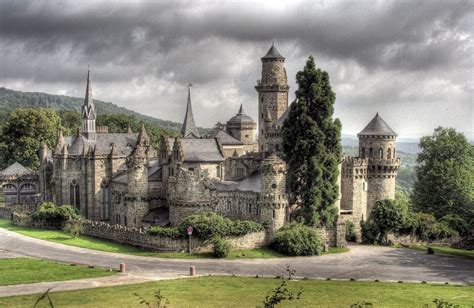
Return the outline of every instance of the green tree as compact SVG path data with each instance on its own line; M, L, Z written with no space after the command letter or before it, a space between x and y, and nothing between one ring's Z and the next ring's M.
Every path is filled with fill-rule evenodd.
M435 130L433 135L422 137L420 143L421 152L417 158L418 165L416 169L416 180L414 185L413 198L413 204L414 210L432 214L438 219L449 214L454 214L463 217L474 217L474 146L469 143L464 135L455 131L453 128L444 128L440 127Z
M81 119L80 113L76 110L69 109L67 110L63 110L59 111L59 115L61 119L61 124L63 127L63 135L67 136L74 135L79 127L80 129L82 124Z
M328 73L316 67L313 57L310 56L303 71L298 72L296 76L298 87L296 94L297 101L291 105L288 117L285 121L282 129L283 149L288 167L288 185L294 200L299 206L295 215L297 220L311 226L331 225L336 221L338 213L334 203L338 195L338 168L342 151L340 141L341 122L337 119L333 119L335 95L331 88Z
M376 228L375 227L377 242L382 243L387 243L387 236L389 232L397 233L405 227L407 222L408 216L408 207L406 203L402 201L386 199L384 200L377 201L373 209L370 214L369 221L375 224Z
M20 108L11 113L7 121L2 128L2 133L0 137L0 149L2 154L1 163L3 168L16 161L30 168L35 169L39 168L39 162L38 151L43 142L51 149L54 145L56 140L57 132L61 127L60 122L60 117L54 110L49 108L45 109L41 108L37 109L24 109Z

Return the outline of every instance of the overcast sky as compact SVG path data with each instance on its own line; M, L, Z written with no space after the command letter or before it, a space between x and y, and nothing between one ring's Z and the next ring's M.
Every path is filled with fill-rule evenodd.
M294 98L296 72L302 68L309 54L314 55L318 67L328 71L336 97L335 115L341 119L344 133L353 134L358 133L377 112L403 137L415 137L431 133L436 126L451 126L474 138L473 81L474 1L341 1L285 2L274 0L257 4L246 2L174 2L24 1L0 1L0 86L25 91L35 91L84 97L87 65L91 65L94 98L111 102L153 117L181 122L184 117L188 81L193 82L192 95L193 107L197 125L210 128L218 121L225 121L237 112L240 104L256 121L257 115L257 94L254 87L261 74L261 59L274 41L281 54L285 57L290 89L290 100Z

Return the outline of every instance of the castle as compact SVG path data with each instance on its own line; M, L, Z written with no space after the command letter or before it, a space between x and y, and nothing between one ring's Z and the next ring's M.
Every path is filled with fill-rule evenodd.
M288 222L291 209L286 188L286 164L278 155L281 149L280 129L288 114L288 85L284 57L272 46L262 59L262 75L255 88L258 93L258 124L240 108L237 114L224 124L220 123L202 137L196 126L192 110L191 93L189 89L185 116L180 138L161 138L159 150L153 147L143 124L139 132L108 133L106 127L96 127L96 110L93 102L90 77L88 72L85 100L81 110L82 129L73 136L64 136L59 131L56 147L50 150L43 146L40 150L41 165L39 175L41 198L46 201L52 199L59 204L70 204L76 207L85 218L134 227L158 225L163 226L176 226L188 215L205 211L213 211L228 217L238 219L249 219L263 223L275 231ZM358 226L360 221L366 219L377 200L395 197L395 180L400 161L396 156L396 134L378 114L359 134L359 155L355 157L344 157L340 167L340 198L336 202L342 218L351 220ZM47 171L51 166L53 171L50 179Z

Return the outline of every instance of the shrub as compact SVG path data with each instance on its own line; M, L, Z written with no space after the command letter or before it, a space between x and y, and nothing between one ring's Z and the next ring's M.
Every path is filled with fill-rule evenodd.
M346 229L346 233L345 235L346 241L354 242L356 241L355 228L354 224L352 221L348 220L345 221Z
M428 247L427 250L427 254L435 254L435 252L433 248L432 247Z
M301 224L291 224L283 227L276 233L275 238L271 245L273 249L284 254L292 256L317 255L321 254L323 247L323 243L315 229Z
M464 219L457 215L453 214L450 214L446 215L440 219L440 222L443 223L459 233L459 235L464 236L468 235L469 229L469 223Z
M83 229L83 225L81 220L69 220L65 222L63 230L71 235L71 237L75 238L82 233Z
M232 247L229 241L227 241L219 237L215 237L212 241L213 249L213 256L219 258L224 258L228 256L230 254Z
M244 235L246 234L263 230L263 225L252 221L245 221L233 220L225 218L218 214L213 212L207 212L191 215L184 219L180 226L180 230L185 234L185 231L188 226L192 226L194 230L193 234L203 239L209 239L214 237L237 236Z
M70 220L81 220L82 218L80 214L77 209L69 205L65 205L59 206L52 202L46 202L42 203L35 213L32 214L32 219L35 221L41 221L50 224L59 225L59 226Z
M416 235L423 240L433 240L447 238L458 235L458 233L454 230L446 223L437 221L433 215L424 213L413 213L410 215L409 224L406 229L410 228L412 233Z
M378 233L378 229L373 221L361 221L361 232L362 242L369 244L376 244L378 240L378 236L377 238Z
M150 235L167 237L172 238L177 238L184 237L184 234L179 228L175 227L163 227L157 226L149 229L148 232Z

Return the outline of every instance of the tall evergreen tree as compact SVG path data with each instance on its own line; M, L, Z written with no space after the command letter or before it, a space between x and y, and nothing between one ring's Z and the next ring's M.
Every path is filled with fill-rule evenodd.
M288 166L288 184L294 200L299 206L295 218L311 226L331 225L336 221L338 213L334 204L338 196L338 168L341 157L341 149L340 138L341 124L338 119L333 119L335 95L331 88L328 73L316 67L314 59L310 56L303 70L297 73L296 77L298 86L296 93L297 101L291 105L288 117L285 121L282 128L283 149Z
M414 185L413 198L413 205L415 210L432 214L438 218L451 214L457 215L466 219L470 218L474 219L474 146L469 143L464 135L455 131L453 128L446 128L438 127L432 136L426 136L421 138L420 143L421 152L417 159L418 165L416 169L416 180Z

